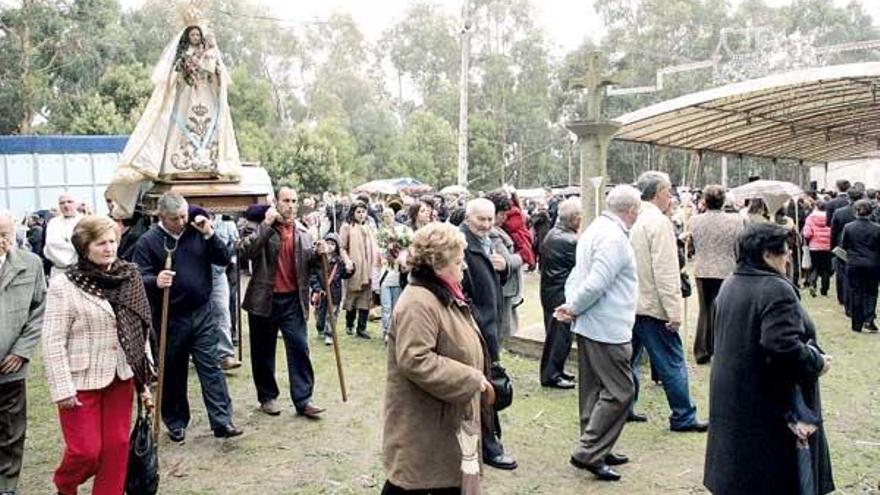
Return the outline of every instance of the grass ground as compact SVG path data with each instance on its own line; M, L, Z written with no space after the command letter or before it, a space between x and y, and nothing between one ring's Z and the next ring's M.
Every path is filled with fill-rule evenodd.
M351 494L378 493L384 478L381 460L382 400L386 352L380 340L364 341L342 335L342 348L350 401L341 403L331 350L312 336L311 341L316 380L315 401L329 409L324 420L310 421L294 415L292 406L278 418L259 413L249 370L245 367L227 377L235 408L235 421L246 433L234 440L215 440L209 430L194 371L190 375L190 398L193 416L184 445L173 445L163 434L160 446L162 494L216 494L241 493L284 494ZM501 414L506 449L517 457L520 467L513 473L487 468L483 480L484 492L491 495L613 493L630 495L706 493L701 484L706 435L670 433L666 426L668 410L662 388L648 384L642 392L639 409L651 417L647 424L627 425L616 450L629 455L633 461L619 470L625 476L620 483L602 484L567 464L578 431L576 392L544 389L538 384L536 360L505 353L503 359L517 386L514 406ZM834 369L822 379L824 410L838 494L880 493L880 469L880 335L854 335L832 299L805 297L805 304L818 324L822 348L835 356ZM50 478L64 448L54 408L49 400L42 365L38 356L29 381L29 430L20 492L27 495L54 493ZM701 417L707 417L709 367L695 367L689 354L691 389ZM523 326L541 322L536 276L527 276L527 300L521 308ZM283 389L286 380L286 365L279 346L278 375ZM694 301L690 300L690 338L693 334ZM378 327L371 324L371 334L378 335Z

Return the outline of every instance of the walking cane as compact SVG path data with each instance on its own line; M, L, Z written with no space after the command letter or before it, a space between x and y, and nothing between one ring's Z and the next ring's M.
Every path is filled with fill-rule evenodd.
M684 315L682 319L682 322L684 337L683 341L684 345L688 345L689 330L688 315L688 303L689 297L687 298L683 298L684 311ZM684 259L685 261L684 266L682 269L686 271L688 266L688 259L690 238L689 235L685 237L684 246Z
M155 402L155 413L153 417L153 429L154 441L158 442L159 428L162 412L161 412L165 366L165 359L170 298L170 287L165 287L163 291L162 310L161 317L159 341L159 367ZM164 270L171 270L172 266L172 255L176 250L179 242L175 240L172 248L168 248L167 241L167 237L163 242L163 246L166 252L166 257Z
M238 360L242 362L243 356L243 335L241 303L241 265L240 267L241 260L239 256L236 263L236 297L235 304L237 323L236 330L237 328L238 348Z
M340 385L342 401L347 403L347 394L341 357L336 330L336 320L334 302L333 302L331 282L328 269L327 254L322 252L321 256L322 260L322 276L326 293L326 309L327 313L326 318L330 320L331 336Z

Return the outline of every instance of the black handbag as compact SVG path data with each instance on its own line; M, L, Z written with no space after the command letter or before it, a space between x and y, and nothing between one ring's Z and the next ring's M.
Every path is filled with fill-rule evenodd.
M493 363L490 368L490 380L493 386L495 393L495 397L494 410L499 411L505 409L511 405L513 400L513 388L512 383L504 368L498 363Z
M688 274L682 271L680 272L681 288L681 293L683 298L688 298L692 295L693 291L692 285Z
M142 400L138 397L138 404L137 419L130 436L130 441L125 490L126 495L154 495L158 492L159 478L159 471L157 447L153 436L151 414L144 411Z

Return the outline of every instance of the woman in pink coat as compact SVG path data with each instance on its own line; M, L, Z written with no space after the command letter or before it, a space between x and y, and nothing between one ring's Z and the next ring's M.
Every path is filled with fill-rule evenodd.
M825 202L819 201L815 210L806 218L803 235L808 244L809 248L812 267L808 279L809 289L811 296L816 297L816 291L817 279L821 278L820 292L822 296L827 296L832 269L831 264L832 257L831 248L831 229L827 224Z

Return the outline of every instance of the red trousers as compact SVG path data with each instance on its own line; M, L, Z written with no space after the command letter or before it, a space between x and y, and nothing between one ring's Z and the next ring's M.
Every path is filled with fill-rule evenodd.
M77 398L82 405L69 409L59 409L59 417L65 443L63 458L54 475L54 482L61 495L76 495L78 486L91 477L95 476L92 495L123 495L127 469L134 386L132 380L123 381L115 378L111 384L102 390L77 391Z

